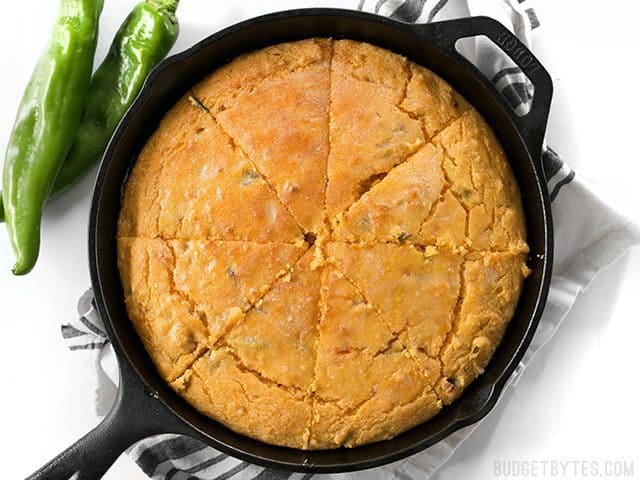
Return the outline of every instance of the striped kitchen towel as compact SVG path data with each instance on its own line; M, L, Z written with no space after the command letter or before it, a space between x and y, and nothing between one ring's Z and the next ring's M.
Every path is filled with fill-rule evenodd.
M548 303L533 342L503 395L504 401L524 369L538 350L549 341L580 292L587 288L598 271L613 262L631 246L640 242L640 232L636 226L591 191L580 177L550 148L546 147L542 158L552 200L556 241L553 279ZM177 435L159 435L137 442L127 452L150 478L163 480L192 479L320 479L325 478L351 480L370 479L425 479L450 458L456 449L478 425L466 427L426 450L402 461L368 471L334 475L305 475L266 469L233 458L190 438ZM408 22L429 22L471 15L486 15L496 18L509 28L526 44L530 46L531 36L540 25L529 0L360 0L354 7ZM81 318L62 327L62 334L71 350L88 361L96 388L94 401L98 416L105 415L115 396L117 380L116 362L101 321L92 303L92 294L89 290L81 298L78 307ZM517 112L525 112L530 108L533 91L527 79L517 67L489 42L480 37L462 42L461 51L489 78ZM216 3L215 17L224 23L201 28L203 33L258 14L266 13L263 9L275 10L305 6L346 6L337 0L326 2L279 0L267 2L238 2L225 0ZM184 29L188 42L195 41L194 32Z

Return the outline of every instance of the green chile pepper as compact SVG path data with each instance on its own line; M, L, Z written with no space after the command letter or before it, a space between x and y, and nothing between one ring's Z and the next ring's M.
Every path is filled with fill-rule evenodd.
M179 27L175 13L180 0L149 0L138 4L123 23L115 36L107 56L92 78L85 109L73 144L59 172L54 185L49 195L49 199L53 199L70 189L75 184L98 163L116 126L139 92L151 69L166 56L177 40L179 32ZM3 208L0 204L0 222Z
M139 92L151 69L166 56L177 40L179 29L175 13L179 0L148 0L138 4L123 23L116 35L107 56L92 78L88 97L81 123L70 151L62 166L50 195L51 199L67 191L98 163L117 125Z
M16 256L13 272L17 275L26 274L33 268L39 252L42 209L62 164L73 142L81 117L90 82L97 39L99 20L104 0L61 0L59 15L54 25L50 43L37 64L23 95L14 126L7 148L3 173L3 196L5 217L11 243Z

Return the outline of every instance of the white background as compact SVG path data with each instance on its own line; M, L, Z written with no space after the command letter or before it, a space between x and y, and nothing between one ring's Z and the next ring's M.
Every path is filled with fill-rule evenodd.
M640 420L638 376L640 325L640 250L636 249L598 276L591 289L580 297L552 342L538 354L512 395L502 402L437 475L436 479L493 479L495 460L634 460L635 476L640 479ZM61 341L59 324L76 315L76 299L89 285L86 249L88 207L93 178L47 208L43 226L43 246L36 270L22 279L10 274L13 259L3 227L0 232L0 364L3 368L0 399L1 451L3 478L23 478L95 425L85 371ZM632 0L599 2L539 0L535 3L543 28L533 47L553 76L556 88L549 130L549 142L571 165L600 188L611 191L636 219L640 219L640 156L638 152L640 105L637 21L640 16L640 4ZM2 2L3 24L0 35L2 75L0 79L0 150L4 150L22 90L45 43L58 2L49 0ZM183 0L179 13L184 27L177 51L229 22L217 14L210 0ZM99 55L103 56L117 26L136 1L130 0L105 0ZM145 479L133 462L123 456L107 475L108 479ZM266 2L252 2L261 13L274 8ZM354 2L319 2L351 7Z

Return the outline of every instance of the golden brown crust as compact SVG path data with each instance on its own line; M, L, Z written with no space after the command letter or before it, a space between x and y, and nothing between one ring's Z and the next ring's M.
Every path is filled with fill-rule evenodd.
M171 380L181 374L205 348L211 346L241 318L243 314L268 292L278 278L283 277L302 255L305 249L287 244L260 244L195 240L189 241L166 241L161 239L131 238L118 238L118 261L125 294L125 300L130 317L147 350L164 378Z
M308 426L311 420L311 403L307 393L284 388L277 384L267 381L258 374L245 367L226 349L218 349L207 353L197 360L191 369L179 379L172 383L172 387L192 405L204 414L238 432L261 440L268 443L299 448L307 444L309 440Z
M409 62L402 56L366 43L350 40L338 40L333 43L332 68L332 74L336 76L350 76L356 79L389 88L388 94L392 96L394 104L400 103L409 78L408 68Z
M318 379L323 388L317 391L312 427L310 448L323 449L341 447L352 447L376 441L389 439L402 432L433 417L441 409L441 402L410 359L406 356L398 343L394 343L385 354L371 357L359 352L342 355L324 370L320 371ZM340 396L339 400L322 401L322 396Z
M193 93L209 110L214 116L219 112L224 110L234 103L235 99L240 93L250 91L266 79L283 75L313 65L329 63L331 56L331 41L327 39L310 39L301 41L279 44L243 55L216 70L193 88Z
M163 176L164 159L168 157L177 157L180 151L185 149L188 144L211 124L206 112L193 107L188 98L184 97L167 113L157 129L148 141L137 159L127 183L123 199L123 204L119 219L118 236L132 237L141 236L153 237L158 235L158 219L160 212L159 191L165 184Z
M346 276L350 278L371 304L378 308L394 333L399 334L400 338L411 354L421 365L431 382L435 383L434 376L438 370L438 353L453 323L455 306L460 290L460 267L463 259L460 255L432 252L426 252L409 245L385 244L375 244L364 246L341 243L330 243L327 247L329 258Z
M267 295L280 278L288 274L305 250L302 246L275 243L265 244L242 242L208 241L196 240L192 241L171 241L167 242L174 256L173 275L174 288L193 302L205 317L209 334L208 343L213 345L234 324L238 321L240 312L246 312Z
M313 39L274 46L242 56L214 72L191 90L166 116L141 153L125 190L118 232L118 262L129 316L162 377L196 409L236 431L271 444L314 449L349 447L390 438L434 416L482 372L500 342L517 303L527 270L525 222L518 188L504 152L487 123L452 87L432 72L378 47L348 40Z

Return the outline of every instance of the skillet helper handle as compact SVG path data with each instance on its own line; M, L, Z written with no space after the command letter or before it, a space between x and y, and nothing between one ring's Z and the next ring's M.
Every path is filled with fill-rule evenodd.
M455 48L455 44L459 39L481 35L485 35L495 43L522 71L529 79L534 87L534 95L531 107L528 113L522 116L513 115L514 119L533 158L541 159L542 147L553 91L553 84L550 75L529 49L510 31L498 21L490 17L478 16L430 24L420 26L429 30L429 39L438 45L450 55L469 63Z
M109 413L98 426L48 463L28 477L27 480L95 480L101 478L116 460L129 446L142 439L155 434L168 432L176 424L175 419L147 389L134 377L134 373L121 368L120 377L120 387L114 404Z

